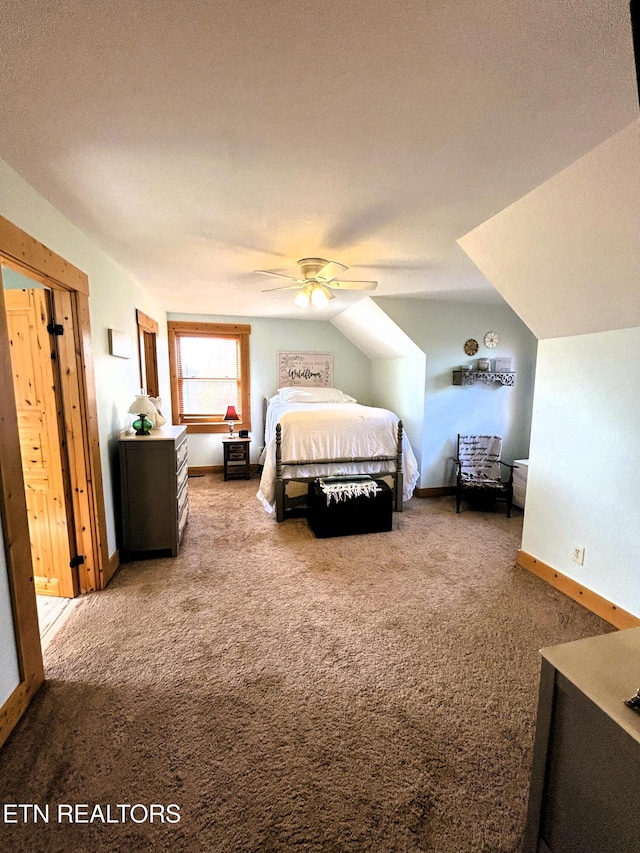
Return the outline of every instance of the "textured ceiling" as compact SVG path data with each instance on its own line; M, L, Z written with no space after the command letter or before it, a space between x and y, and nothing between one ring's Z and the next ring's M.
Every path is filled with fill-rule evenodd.
M86 0L0 0L0 156L97 244L156 295L167 311L300 317L289 292L261 294L278 281L251 272L259 268L295 273L298 258L317 255L349 265L345 278L378 279L377 294L500 301L500 297L456 241L636 119L638 106L627 0L518 0L294 1L112 0L108 3ZM339 293L330 310L340 311L364 295Z

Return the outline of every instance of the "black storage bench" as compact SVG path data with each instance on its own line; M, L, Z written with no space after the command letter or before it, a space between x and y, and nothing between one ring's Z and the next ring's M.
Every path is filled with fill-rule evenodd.
M379 490L375 494L355 496L336 501L332 499L327 504L327 496L322 490L317 480L310 483L308 493L308 522L317 539L349 535L391 531L393 514L393 490L384 480L375 480ZM350 477L344 477L344 481L349 481Z

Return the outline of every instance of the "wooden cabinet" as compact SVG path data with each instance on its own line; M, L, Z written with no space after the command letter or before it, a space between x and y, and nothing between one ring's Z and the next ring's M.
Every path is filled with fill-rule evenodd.
M170 552L172 556L177 556L188 518L188 492L187 435L185 426L165 426L145 436L136 436L133 431L121 432L119 444L122 514L122 537L121 558L123 562L145 554L158 556L160 552Z
M239 477L250 479L250 438L240 438L234 437L233 439L229 438L223 438L224 470L224 480Z
M640 850L640 714L624 705L640 686L640 628L634 628L542 650L542 666L536 735L524 848L525 853L628 853Z

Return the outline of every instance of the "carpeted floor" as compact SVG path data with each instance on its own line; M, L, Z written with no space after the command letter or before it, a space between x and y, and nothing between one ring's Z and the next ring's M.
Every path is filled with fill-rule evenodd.
M45 658L48 681L0 754L0 802L49 806L49 822L34 822L30 811L16 812L20 822L0 824L0 847L12 853L132 851L250 853L295 851L333 853L513 853L518 852L525 814L535 721L540 647L605 632L609 626L514 564L523 518L468 511L456 516L453 499L413 500L394 519L394 532L317 541L301 518L278 525L256 502L257 480L224 483L219 475L190 479L191 517L180 557L124 565L106 591L84 598L51 644ZM70 824L64 807L59 821L58 806L82 806ZM170 823L169 803L180 807L180 821ZM136 810L115 810L118 804L138 805Z

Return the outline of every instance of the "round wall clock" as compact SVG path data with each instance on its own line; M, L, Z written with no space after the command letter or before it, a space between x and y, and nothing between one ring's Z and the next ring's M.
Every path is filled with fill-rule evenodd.
M493 331L488 331L484 337L484 343L487 348L495 348L499 342L498 335Z
M464 345L464 353L470 356L475 355L478 351L478 342L474 339L468 339Z

